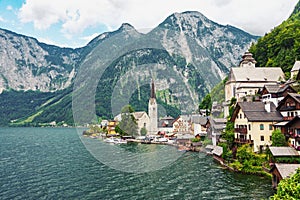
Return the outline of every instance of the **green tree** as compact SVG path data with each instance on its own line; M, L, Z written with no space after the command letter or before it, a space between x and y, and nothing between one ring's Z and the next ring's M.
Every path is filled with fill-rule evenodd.
M141 135L143 136L147 135L147 129L144 127L143 127L140 132Z
M130 105L127 105L123 107L121 111L121 115L122 119L119 124L118 127L117 131L121 134L126 135L130 135L134 136L138 135L138 126L133 114L134 110Z
M209 94L207 94L202 101L199 106L199 109L208 109L206 110L210 111L212 107L212 102L211 95Z
M289 178L288 178L281 180L277 188L277 193L273 196L270 198L273 200L283 200L281 199L288 200L293 200L300 199L300 168L298 168L295 174Z
M272 146L279 146L277 147L283 146L287 146L287 144L284 134L283 135L279 129L277 129L273 131L272 134Z

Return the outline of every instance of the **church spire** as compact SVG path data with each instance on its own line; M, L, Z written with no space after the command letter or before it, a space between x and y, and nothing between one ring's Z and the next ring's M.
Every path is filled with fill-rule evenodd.
M155 99L156 97L155 90L154 81L152 78L151 89L151 96L150 97Z

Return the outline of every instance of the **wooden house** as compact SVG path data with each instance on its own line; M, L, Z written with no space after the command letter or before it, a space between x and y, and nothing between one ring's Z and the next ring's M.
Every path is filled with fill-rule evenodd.
M273 188L277 188L277 187L279 183L282 179L287 178L295 174L297 169L300 167L300 164L292 164L276 163L269 172L272 173L272 184Z
M277 109L282 115L283 116L283 120L287 121L291 120L296 116L300 114L300 94L294 93L288 93L286 97L281 101L279 103Z
M290 146L294 147L295 149L300 150L300 117L298 116L297 116L292 119L293 120L280 122L274 125L274 126L276 129L280 129L281 131L285 136Z

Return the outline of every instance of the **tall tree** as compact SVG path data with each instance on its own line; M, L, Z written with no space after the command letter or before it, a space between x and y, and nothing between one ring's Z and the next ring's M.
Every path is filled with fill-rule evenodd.
M135 136L138 135L138 126L136 120L134 116L134 109L129 105L127 105L123 107L121 111L121 116L122 118L118 126L119 129L121 129L121 133L123 134Z

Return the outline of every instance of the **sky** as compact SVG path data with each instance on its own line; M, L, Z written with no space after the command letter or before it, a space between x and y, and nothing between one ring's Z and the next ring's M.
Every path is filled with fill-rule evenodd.
M254 35L263 35L275 27L288 18L299 0L194 0L94 0L0 0L0 28L9 30L17 33L36 38L41 42L55 45L63 47L70 47L74 48L83 46L98 35L104 32L117 30L123 23L128 23L135 27L139 32L147 32L159 24L170 15L176 12L193 11L199 11L211 20L223 25L232 25Z

